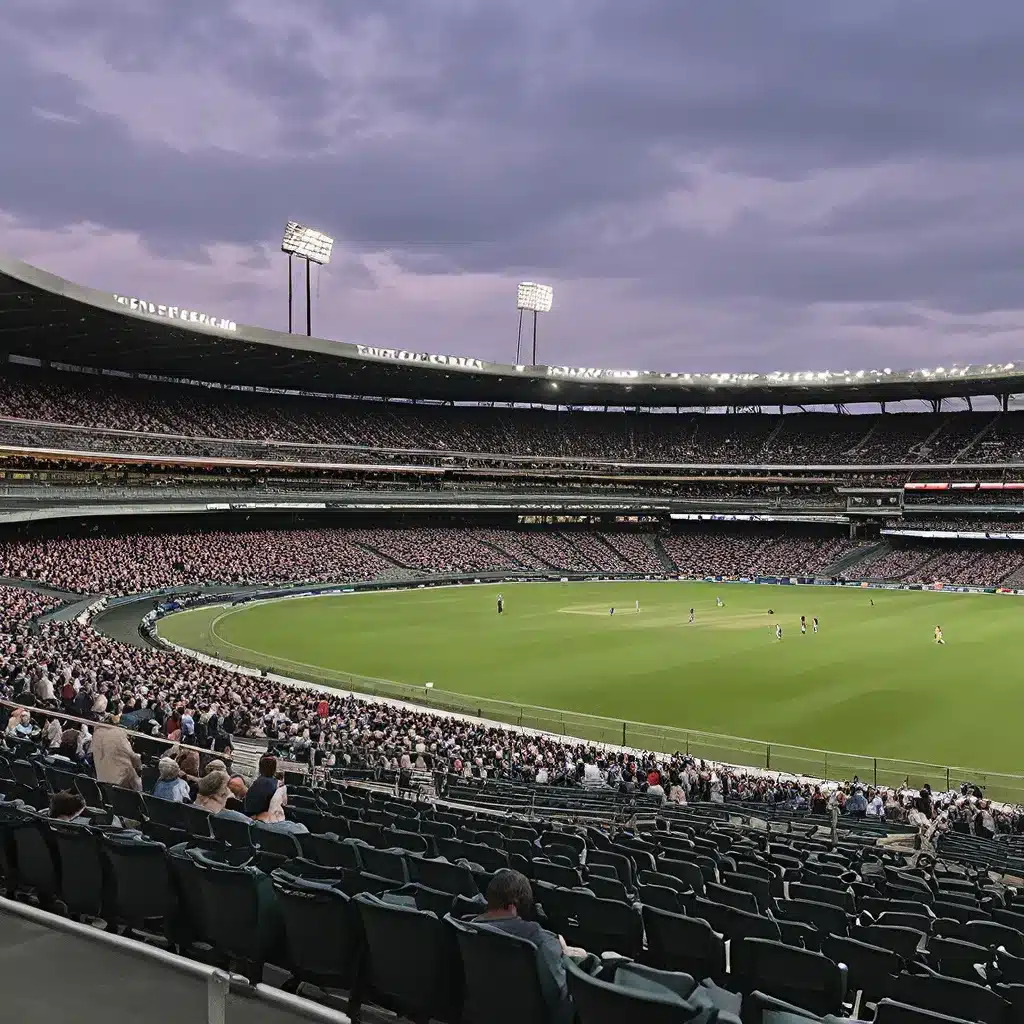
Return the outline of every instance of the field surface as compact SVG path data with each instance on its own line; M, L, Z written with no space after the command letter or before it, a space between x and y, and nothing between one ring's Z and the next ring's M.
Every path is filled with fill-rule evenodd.
M794 771L783 744L1011 773L1024 772L1020 740L1024 711L1024 603L1012 597L803 587L618 582L502 585L506 612L496 614L497 586L474 586L344 595L202 609L172 616L160 624L161 635L182 645L291 675L346 686L349 673L421 686L428 681L445 691L645 723L747 737L780 746L772 767ZM629 729L629 745L665 749L654 734ZM730 751L697 745L694 754L727 758ZM729 759L756 764L765 754L752 743L749 756ZM945 630L945 647L932 642L936 623ZM869 778L862 761L848 760L849 769ZM807 616L808 635L799 634L800 614ZM813 615L820 619L820 633L810 632ZM775 640L775 622L783 625L783 640ZM569 723L558 730L580 735ZM526 717L522 724L550 726Z

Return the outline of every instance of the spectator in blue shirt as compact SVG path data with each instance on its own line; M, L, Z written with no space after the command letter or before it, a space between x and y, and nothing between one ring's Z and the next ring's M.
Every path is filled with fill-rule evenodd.
M189 786L182 776L178 765L169 758L162 758L159 762L159 779L153 788L153 796L159 798L176 802L187 802L192 798Z
M857 787L846 803L845 811L849 815L855 817L864 817L868 808L868 803L861 787Z

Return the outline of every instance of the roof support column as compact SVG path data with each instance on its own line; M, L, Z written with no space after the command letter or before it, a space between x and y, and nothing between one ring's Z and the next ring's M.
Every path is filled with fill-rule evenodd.
M1005 393L999 396L1001 403L1001 407L1003 412L1008 412L1009 394Z

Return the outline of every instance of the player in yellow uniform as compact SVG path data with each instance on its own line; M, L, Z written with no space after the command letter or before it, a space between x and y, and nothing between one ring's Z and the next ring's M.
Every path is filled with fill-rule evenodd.
M944 645L943 633L941 627L938 625L936 625L934 631L935 644Z

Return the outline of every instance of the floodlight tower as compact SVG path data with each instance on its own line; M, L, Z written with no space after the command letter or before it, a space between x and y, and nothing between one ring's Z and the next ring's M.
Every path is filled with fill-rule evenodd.
M306 262L306 320L307 336L311 336L311 300L310 267L312 262L323 266L330 262L334 239L326 234L293 222L287 222L280 250L288 255L288 332L292 333L292 310L293 304L292 289L293 273L292 260L295 255Z
M519 311L519 331L517 339L517 347L516 364L520 363L521 336L523 316L523 311L529 311L533 313L533 327L532 366L537 364L537 330L538 314L550 312L553 300L553 286L528 282L521 282L518 287L517 307Z

